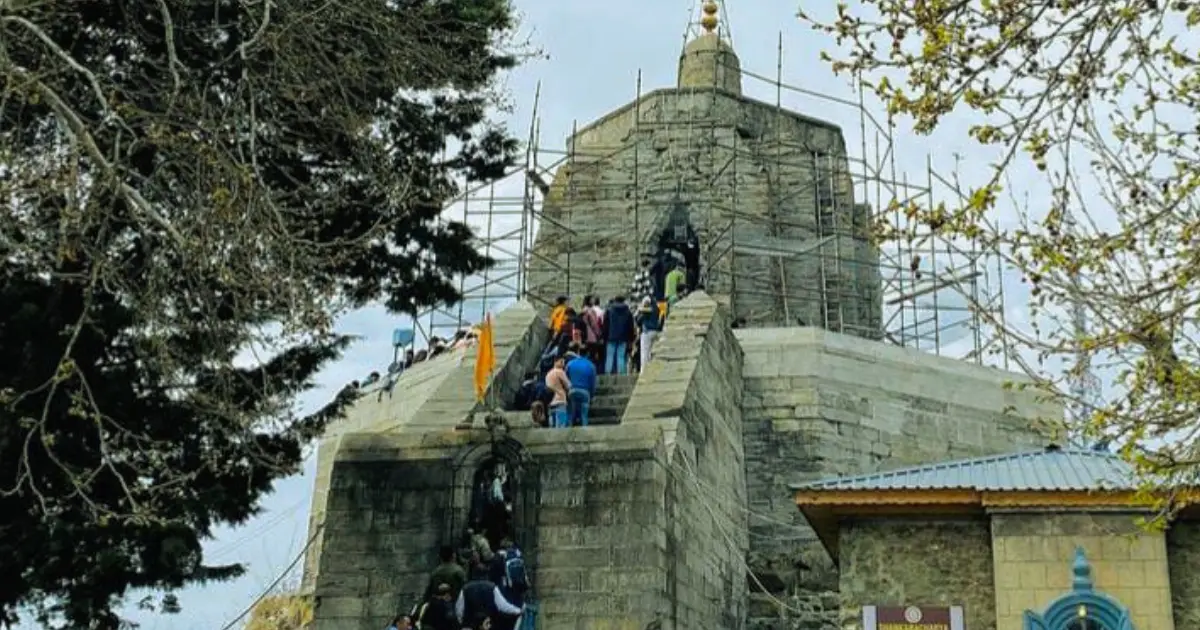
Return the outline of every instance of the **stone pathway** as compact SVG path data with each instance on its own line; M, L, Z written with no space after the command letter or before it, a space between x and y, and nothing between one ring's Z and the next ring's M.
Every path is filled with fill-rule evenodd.
M626 375L600 375L596 391L589 409L589 426L610 426L619 424L630 399L638 378L636 373ZM528 427L533 423L529 411L506 410L503 413L511 427Z

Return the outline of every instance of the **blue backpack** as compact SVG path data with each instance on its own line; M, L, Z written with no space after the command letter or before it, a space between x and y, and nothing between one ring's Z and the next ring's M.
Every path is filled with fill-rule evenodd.
M505 561L504 570L503 586L517 593L524 593L528 588L528 582L525 564L523 558L519 555L515 554Z

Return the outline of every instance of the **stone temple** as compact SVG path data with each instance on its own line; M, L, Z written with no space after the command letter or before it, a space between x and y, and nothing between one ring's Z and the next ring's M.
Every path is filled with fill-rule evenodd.
M702 288L675 306L648 366L639 376L603 377L593 427L551 430L532 427L525 413L508 413L509 429L503 437L485 428L472 388L474 350L463 350L420 363L403 373L390 391L365 389L356 407L321 443L304 583L314 599L318 630L378 630L423 592L439 545L457 543L465 526L476 470L487 461L506 460L515 482L513 514L539 606L539 629L724 630L732 628L825 630L840 627L838 572L829 554L794 503L792 484L831 476L865 474L956 458L978 457L1043 446L1037 420L1062 418L1062 410L1005 385L1015 374L888 344L884 341L878 254L868 239L870 207L853 197L844 138L838 126L743 97L738 58L726 40L713 31L694 38L681 53L677 86L650 91L569 137L572 159L556 172L545 195L543 219L527 260L523 299L495 315L496 372L487 397L505 408L548 340L545 303L558 294L611 296L626 291L644 251L690 243L699 249Z

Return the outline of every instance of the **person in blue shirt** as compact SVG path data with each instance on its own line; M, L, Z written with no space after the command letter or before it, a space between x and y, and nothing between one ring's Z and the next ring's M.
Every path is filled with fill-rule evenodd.
M597 382L597 374L595 364L589 359L574 352L569 352L567 356L568 360L565 370L571 385L568 395L568 404L572 424L578 423L579 426L588 426L588 412L591 400L594 394Z

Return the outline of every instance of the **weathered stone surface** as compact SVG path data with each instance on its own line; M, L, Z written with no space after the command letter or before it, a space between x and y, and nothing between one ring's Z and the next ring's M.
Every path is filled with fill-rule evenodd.
M572 157L558 170L542 208L544 214L527 275L532 300L547 303L559 294L612 296L626 291L638 267L638 257L656 243L677 203L682 203L699 239L706 291L751 326L815 325L875 339L880 338L882 312L878 254L868 240L869 208L854 201L843 136L836 126L739 96L726 54L701 41L681 62L681 80L720 85L657 90L583 128L567 141Z
M657 621L664 630L739 628L745 613L744 555L747 547L740 427L740 352L730 331L728 314L704 294L695 294L675 306L668 331L656 347L655 357L639 377L620 426L565 432L541 432L534 435L589 435L610 443L616 436L610 430L657 436L653 447L602 457L595 454L554 453L530 446L538 455L542 484L537 533L537 588L541 604L540 620L544 628L583 627L643 628Z
M1180 630L1200 627L1200 573L1197 568L1200 567L1200 523L1193 521L1176 523L1167 532L1166 539L1169 562L1169 576L1175 627Z
M1011 375L867 341L882 338L878 255L868 240L870 210L853 198L843 137L836 126L744 98L736 85L735 58L714 39L697 44L681 58L680 88L653 91L572 135L570 158L555 172L526 271L527 299L497 317L498 373L492 387L497 403L508 402L548 336L535 310L559 294L612 296L626 291L642 254L666 228L669 213L682 208L700 240L705 289L675 306L651 360L631 393L618 425L547 431L510 424L528 462L518 514L546 629L683 629L832 630L840 626L839 576L794 504L790 484L822 476L868 472L952 458L989 454L1040 443L1032 418L1061 418L1061 411L1000 387ZM317 622L320 629L377 627L419 592L435 550L464 520L469 472L489 446L482 426L461 426L473 409L471 352L430 362L402 376L391 397L370 392L321 448L311 524L325 527L308 556L305 583L318 594ZM846 332L830 335L814 328L763 328L798 324ZM745 319L748 329L730 330L734 317Z
M715 33L710 33L695 39L687 44L681 54L679 65L677 85L682 88L708 88L717 87L737 96L742 96L740 61L730 44L723 40Z
M433 453L422 459L402 461L337 462L332 469L327 510L323 520L324 534L318 573L313 576L316 629L363 630L378 628L386 619L412 603L424 587L429 568L436 560L436 550L443 541L441 535L450 505L453 469Z
M701 292L677 305L654 359L638 379L621 424L565 430L517 429L511 433L528 454L528 464L514 512L540 604L541 628L612 627L642 628L657 621L664 630L739 628L746 613L745 553L748 548L741 411L740 349L732 333L728 313ZM457 413L440 422L418 422L421 411L396 432L354 432L340 437L321 514L324 532L319 568L313 577L318 628L374 628L421 593L438 545L448 542L465 521L469 482L476 461L489 451L486 430L454 430ZM431 398L437 409L451 409L458 395L444 390ZM514 353L513 366L537 357Z
M332 426L319 445L316 479L308 531L316 533L305 559L303 589L307 592L314 590L327 532L321 530L327 503L330 499L330 477L335 458L346 455L342 450L342 436L363 432L388 432L420 427L417 432L429 432L435 446L437 440L454 439L453 428L476 408L473 381L475 349L467 349L449 353L416 365L402 374L389 393L378 386L366 389L345 418ZM548 337L548 331L534 307L526 302L517 302L494 317L494 333L497 369L488 393L500 404L514 397L527 368L533 363ZM414 446L419 448L430 444L428 438Z
M683 394L679 404L677 432L666 438L670 477L666 507L674 589L673 627L679 630L695 628L738 628L746 614L745 556L749 545L746 523L745 467L741 429L741 351L731 329L730 314L705 294L699 292L678 303L673 310L655 356L640 377L625 417L631 424L644 420L652 402L660 404L669 397L661 393L664 384ZM690 373L682 382L675 380L678 373Z
M1061 417L1061 409L1037 402L1032 394L1004 390L1003 383L1017 375L813 328L736 330L744 355L742 409L752 547L747 561L761 583L750 588L769 593L769 598L788 603L798 597L810 616L776 605L771 617L751 617L756 628L831 627L836 621L836 608L817 610L818 603L836 593L838 578L832 562L793 503L790 484L836 475L867 473L942 460L978 456L1042 446L1042 438L1033 427L1035 419Z
M846 630L862 630L861 607L870 604L890 606L965 606L966 628L984 630L997 627L992 567L991 533L986 519L958 521L928 521L864 520L843 522L839 535L840 592L842 605L841 629Z

